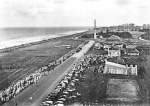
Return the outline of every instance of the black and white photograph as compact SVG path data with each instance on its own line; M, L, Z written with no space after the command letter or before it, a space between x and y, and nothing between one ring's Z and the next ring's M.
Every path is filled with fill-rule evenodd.
M150 106L150 0L0 0L0 106Z

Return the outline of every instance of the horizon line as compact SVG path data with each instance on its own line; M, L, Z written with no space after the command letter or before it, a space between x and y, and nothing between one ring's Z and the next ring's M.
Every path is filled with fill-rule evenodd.
M0 25L0 28L33 28L36 27L38 28L42 27L40 28L51 27L95 27L93 26L12 26L8 27L10 26L2 27ZM103 26L99 26L97 27L101 27Z
M53 28L66 27L93 27L94 29L94 24L91 26L0 26L0 28L47 28L45 27L49 28L47 27L51 28L49 27ZM111 25L107 26L109 25L100 26L96 26L97 28L102 27L106 27L117 26L124 25L122 24L118 25ZM135 23L135 26L144 26L142 25L136 25Z

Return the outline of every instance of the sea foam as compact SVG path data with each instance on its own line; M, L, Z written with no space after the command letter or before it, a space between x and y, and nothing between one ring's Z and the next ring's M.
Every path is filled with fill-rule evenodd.
M0 42L0 49L2 49L10 47L17 46L23 44L27 44L32 42L36 42L49 39L54 38L65 36L77 33L85 32L87 30L82 30L78 31L71 31L63 33L53 34L45 35L41 35L30 37L25 37L16 39L12 39L3 41Z

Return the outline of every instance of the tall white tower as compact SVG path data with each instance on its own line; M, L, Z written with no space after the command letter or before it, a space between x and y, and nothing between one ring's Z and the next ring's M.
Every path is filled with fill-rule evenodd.
M97 39L96 30L96 20L94 20L94 39Z

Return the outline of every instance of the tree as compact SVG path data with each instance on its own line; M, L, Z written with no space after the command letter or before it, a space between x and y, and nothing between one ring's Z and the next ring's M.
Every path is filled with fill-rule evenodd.
M109 29L107 29L106 33L108 34L109 33Z
M144 74L146 74L146 71L144 67L142 66L140 67L139 67L138 71L138 75L139 75L143 78L144 78Z

